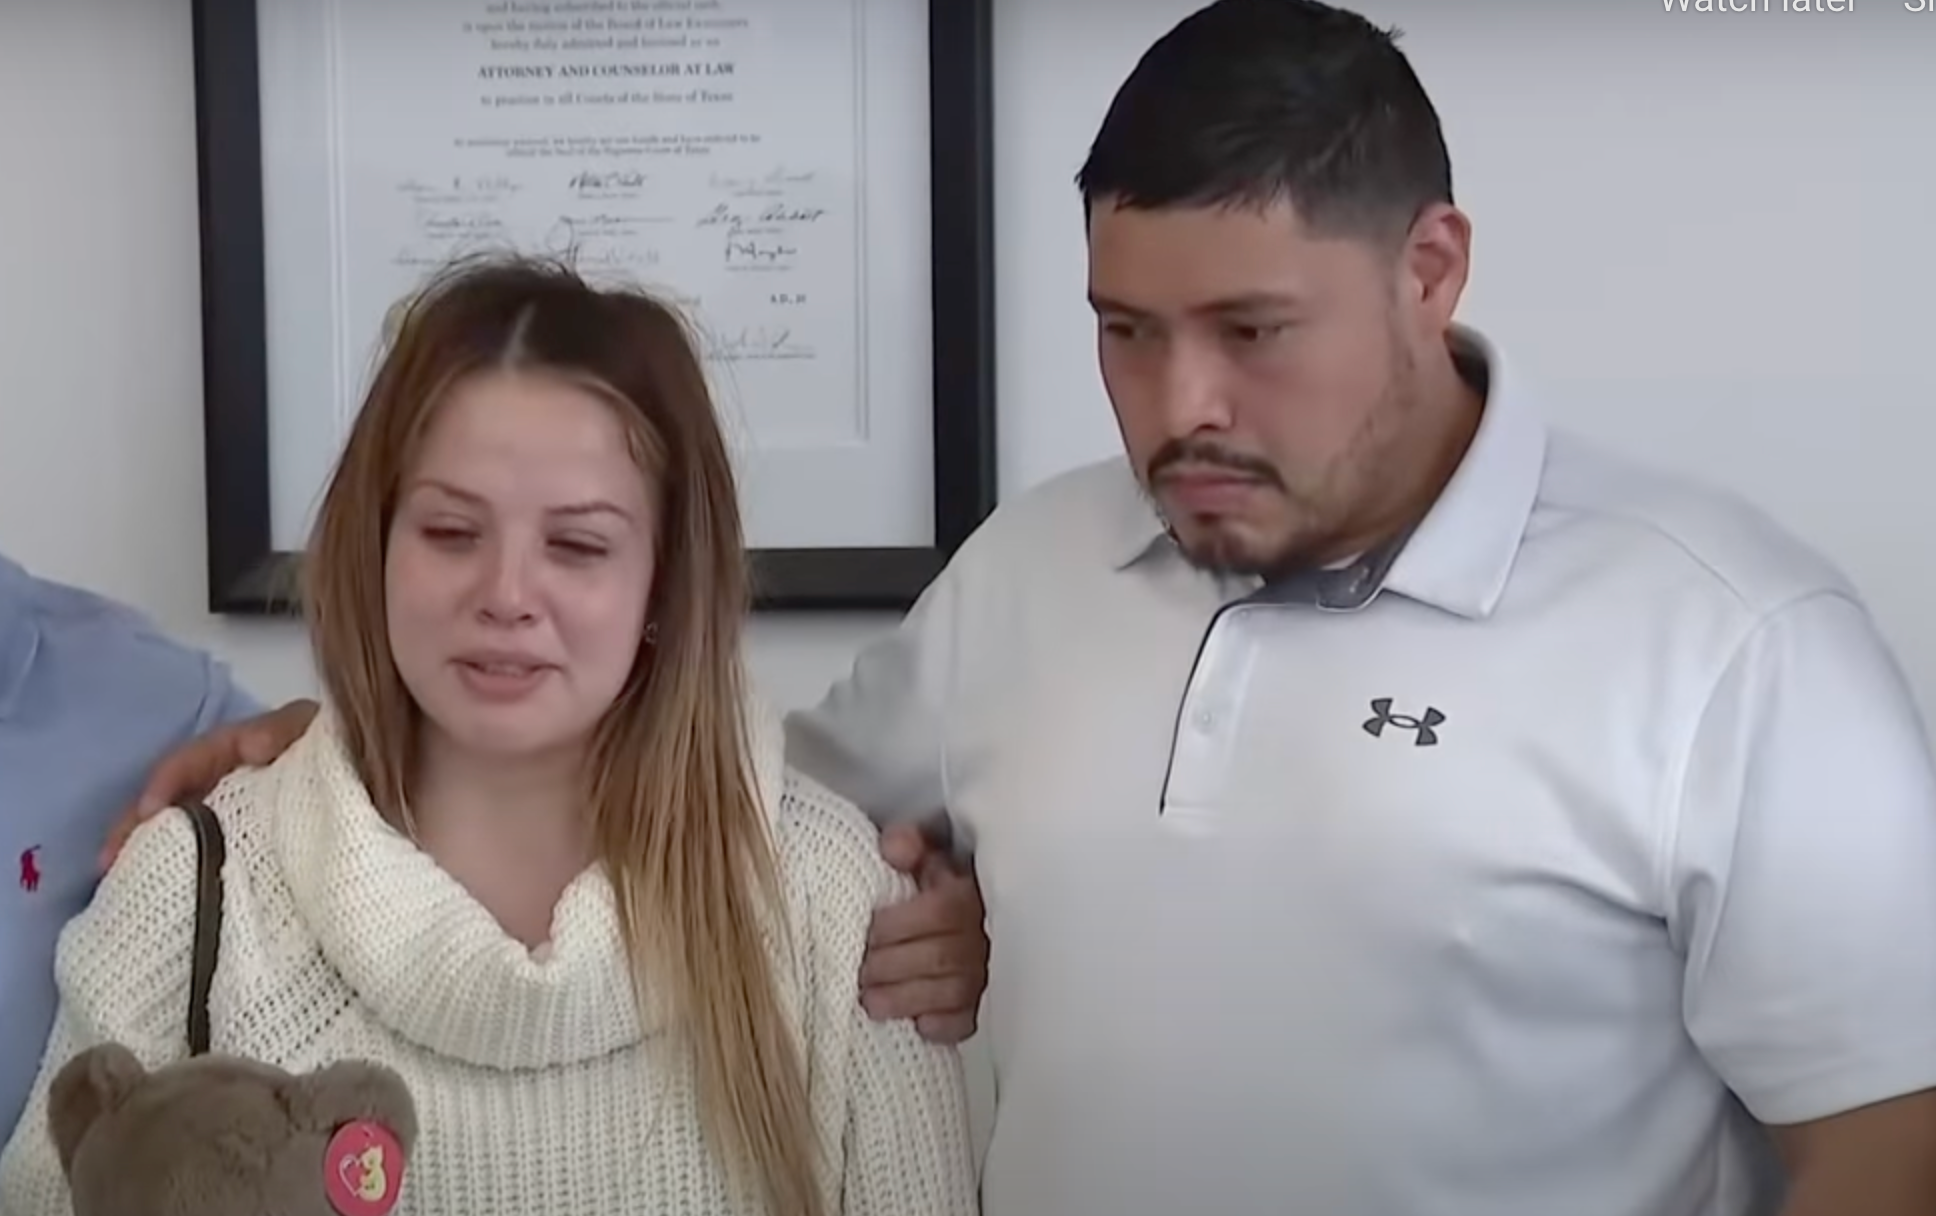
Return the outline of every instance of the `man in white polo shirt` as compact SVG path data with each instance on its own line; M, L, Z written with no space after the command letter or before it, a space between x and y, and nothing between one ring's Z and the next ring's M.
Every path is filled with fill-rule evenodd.
M1250 1216L1929 1216L1936 1201L1936 778L1911 694L1853 591L1831 567L1739 501L1629 464L1549 429L1503 353L1454 321L1470 249L1433 107L1390 39L1354 15L1297 0L1219 0L1157 42L1118 93L1081 173L1102 369L1126 451L1007 503L967 545L894 635L869 648L819 707L790 721L792 757L885 822L945 808L977 862L994 950L983 1028L997 1068L997 1109L983 1183L988 1216Z
M875 810L944 806L973 839L994 953L983 1026L998 1069L998 1110L983 1183L990 1216L1280 1212L1356 1216L1925 1216L1936 1209L1936 785L1917 707L1856 594L1831 567L1746 506L1552 434L1501 352L1453 322L1470 251L1435 113L1400 52L1358 16L1292 0L1222 0L1186 20L1147 53L1114 100L1081 174L1101 363L1127 456L1069 474L1005 507L968 543L903 626L791 731L797 761Z

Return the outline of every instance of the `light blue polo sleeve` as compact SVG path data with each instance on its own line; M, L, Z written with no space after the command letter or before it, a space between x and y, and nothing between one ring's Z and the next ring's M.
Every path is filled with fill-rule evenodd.
M136 611L82 590L14 578L6 688L0 694L0 1134L15 1124L45 1047L54 1009L53 963L61 931L92 899L98 880L98 854L113 826L137 796L151 770L168 753L216 725L251 716L260 709L224 664L201 650L172 641Z
M207 692L193 734L200 735L221 726L242 722L265 713L267 709L236 681L229 666L211 655L207 657Z

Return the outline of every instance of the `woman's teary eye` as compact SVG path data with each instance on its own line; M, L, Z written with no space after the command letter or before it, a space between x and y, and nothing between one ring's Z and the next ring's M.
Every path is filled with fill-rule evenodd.
M475 539L475 532L470 529L448 525L424 525L420 530L422 535L433 544L448 547L461 546Z
M582 560L594 559L605 556L608 550L604 544L584 538L559 538L552 542L553 546L567 557Z

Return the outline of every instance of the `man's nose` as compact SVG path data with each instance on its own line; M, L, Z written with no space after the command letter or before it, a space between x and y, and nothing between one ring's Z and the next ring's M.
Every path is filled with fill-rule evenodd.
M1205 431L1227 431L1234 422L1222 361L1215 353L1201 349L1196 344L1179 342L1171 346L1163 367L1159 390L1160 411L1166 434L1171 438L1183 438Z

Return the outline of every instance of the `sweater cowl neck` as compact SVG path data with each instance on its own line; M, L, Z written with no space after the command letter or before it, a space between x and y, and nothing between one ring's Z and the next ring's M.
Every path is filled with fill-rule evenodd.
M599 866L587 869L568 886L555 907L550 940L535 951L505 932L486 908L418 846L379 815L348 759L336 717L325 707L305 734L264 773L257 789L281 872L297 908L323 956L376 1019L422 1048L473 1066L507 1070L560 1067L603 1057L663 1032L667 1019L648 993L643 1015L634 994L613 889ZM783 764L778 719L760 707L748 714L756 781L770 818L778 813Z

